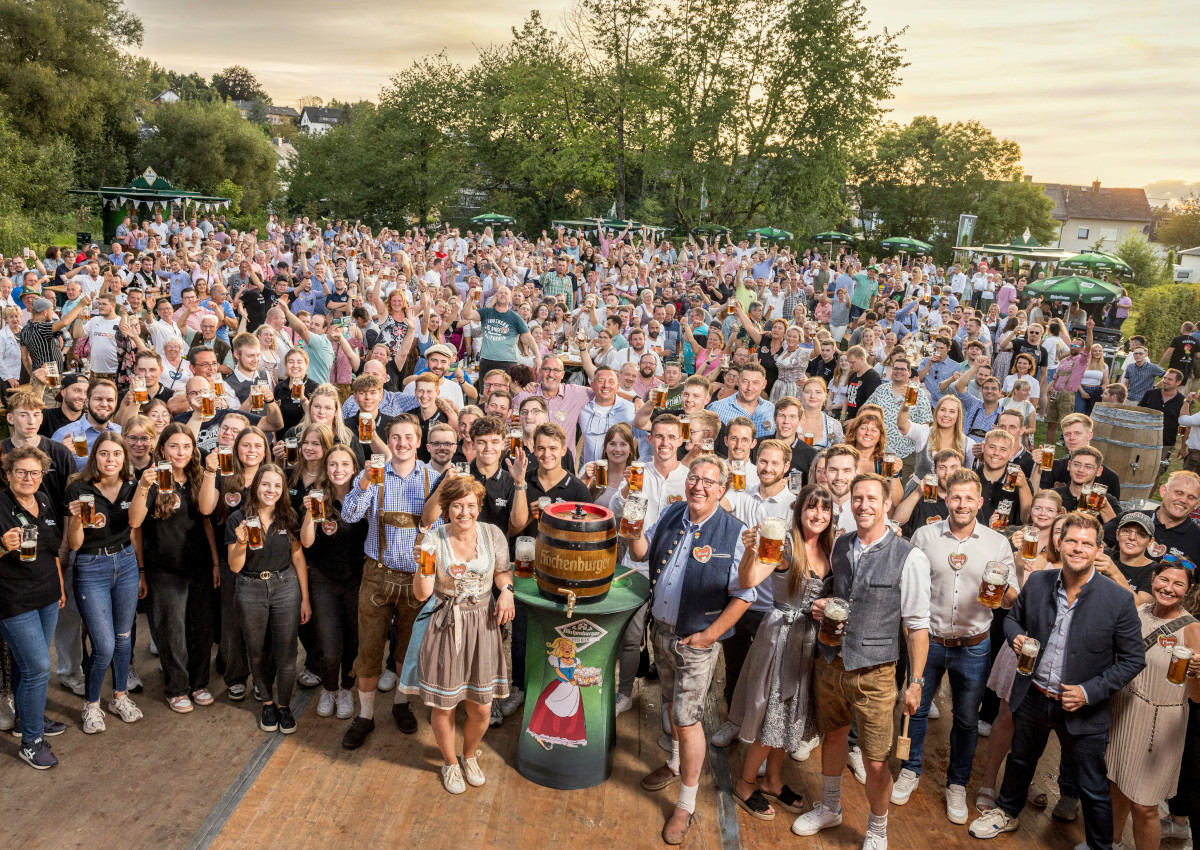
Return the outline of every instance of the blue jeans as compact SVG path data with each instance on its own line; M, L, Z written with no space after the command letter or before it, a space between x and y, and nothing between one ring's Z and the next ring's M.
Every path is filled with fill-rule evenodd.
M1092 734L1074 735L1067 731L1064 711L1060 701L1051 699L1032 686L1013 717L1014 731L1011 751L1007 759L1005 774L997 804L1011 817L1017 817L1025 805L1027 792L1051 731L1057 735L1062 751L1062 761L1072 765L1082 807L1087 845L1092 850L1111 850L1113 839L1112 803L1105 759L1108 737L1108 731Z
M12 677L16 708L20 721L23 743L30 743L43 736L47 690L51 671L49 649L54 637L59 608L57 601L42 608L33 610L0 621L0 635L8 645L15 661Z
M909 734L911 741L910 758L901 765L919 776L922 771L923 746L927 731L929 709L944 674L948 673L952 698L953 723L950 735L950 759L947 771L947 785L967 786L970 779L978 735L977 728L980 701L985 690L990 666L990 639L986 638L974 646L949 648L930 642L925 668L921 704L909 724Z
M126 691L132 652L131 634L136 613L139 585L137 563L132 544L112 555L91 555L79 553L76 559L74 590L79 610L90 639L92 651L85 669L85 701L99 702L101 689L107 670L112 666L114 694Z

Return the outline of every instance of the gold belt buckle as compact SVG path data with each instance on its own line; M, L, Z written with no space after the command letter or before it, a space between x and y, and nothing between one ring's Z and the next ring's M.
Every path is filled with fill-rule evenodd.
M267 580L271 577L272 573L269 571L261 571L258 576L260 580Z

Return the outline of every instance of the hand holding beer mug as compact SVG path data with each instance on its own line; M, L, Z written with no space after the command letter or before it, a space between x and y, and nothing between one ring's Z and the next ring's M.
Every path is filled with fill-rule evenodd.
M516 578L534 578L534 566L536 555L536 538L528 536L520 536L515 543L515 563L514 570Z
M219 445L217 449L218 469L221 477L228 477L234 475L233 450L232 445Z
M1018 660L1017 672L1021 675L1028 676L1033 673L1037 657L1040 651L1040 643L1034 638L1026 636L1018 636L1014 641L1014 648L1017 654Z
M1052 470L1054 463L1055 447L1051 444L1042 445L1039 460L1042 471L1048 471Z
M532 505L531 516L531 520L535 522L539 521L542 513L550 506L552 500L548 497L541 497Z
M132 382L132 390L135 402L142 404L148 402L148 392L145 377L138 375L133 377Z
M160 493L166 492L170 492L174 490L174 478L172 466L170 462L165 460L158 463L156 469L156 482Z
M265 385L259 381L252 385L250 396L251 406L251 412L259 413L263 411L267 391Z
M631 540L642 537L644 519L647 511L647 498L640 496L631 496L625 504L618 536Z
M641 493L644 482L644 462L639 461L635 461L629 464L627 472L627 480L630 493Z
M419 561L418 566L419 574L423 576L430 577L435 576L436 552L436 543L427 535L422 542L419 551Z
M264 544L262 527L260 518L256 516L247 518L245 522L246 530L247 544L249 549L257 551L262 549Z
M919 397L920 384L915 381L910 381L907 387L905 395L905 404L910 407L917 404Z
M883 457L881 464L881 475L885 478L893 478L898 474L901 468L901 460L894 454L890 453L886 453Z
M840 647L848 621L850 610L849 603L842 599L835 597L825 600L821 620L821 626L818 635L818 640L825 645L833 647Z
M1003 532L1007 527L1009 522L1013 504L1012 500L1003 500L998 505L991 519L990 526L993 531Z
M383 486L385 481L385 469L386 459L384 454L373 454L370 459L369 476L369 484L377 486Z
M1182 686L1186 684L1186 679L1189 675L1188 668L1194 653L1190 648L1179 642L1172 650L1167 675L1168 682L1173 685ZM21 557L24 561L24 549Z
M978 596L979 603L986 608L995 609L999 607L1007 588L1008 578L1008 566L1002 561L994 561L988 561L984 571Z
M299 460L299 445L297 437L290 437L285 439L285 462L288 467L295 466Z
M20 529L12 529L20 534L20 560L24 562L36 561L37 551L38 530L36 526L27 526Z
M57 389L60 385L60 377L58 365L55 361L47 361L44 365L44 369L46 380L46 386L51 389Z
M737 491L746 491L746 473L747 463L743 460L735 460L731 462L731 489Z
M786 518L769 516L762 519L759 529L757 559L761 563L778 567L782 562L782 545L787 532L788 523Z
M1005 475L1002 486L1004 490L1015 491L1017 487L1021 472L1020 466L1014 462L1007 464Z
M923 477L922 487L923 485L923 500L928 503L936 503L938 491L938 479L936 473L930 473Z
M81 432L77 432L71 438L71 445L77 458L84 458L88 457L89 450L86 435Z
M358 418L358 438L360 443L370 443L374 434L375 418L373 414L365 411L360 411Z
M322 490L315 488L309 491L306 499L308 510L313 519L314 523L320 523L325 521L325 509L324 494Z
M91 494L84 493L79 496L79 517L84 528L92 528L96 527L95 497Z
M1026 565L1031 565L1037 558L1039 538L1039 532L1037 528L1031 526L1025 529L1022 536L1021 549L1021 554Z

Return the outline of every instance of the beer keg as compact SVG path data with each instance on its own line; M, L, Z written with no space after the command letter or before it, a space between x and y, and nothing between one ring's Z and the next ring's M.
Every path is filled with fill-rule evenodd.
M617 524L613 513L604 507L591 503L560 502L550 505L541 513L536 541L535 575L539 591L544 597L566 603L569 590L579 603L600 601L607 594L615 572L617 544Z
M1104 464L1117 475L1121 483L1121 496L1125 499L1150 498L1153 494L1153 483L1158 475L1163 441L1163 415L1160 411L1129 405L1099 403L1094 406L1091 416L1094 424L1092 445L1103 453Z

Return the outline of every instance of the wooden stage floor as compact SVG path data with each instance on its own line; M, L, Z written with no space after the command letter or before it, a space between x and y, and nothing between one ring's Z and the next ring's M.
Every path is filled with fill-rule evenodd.
M228 702L220 678L214 675L215 704L184 716L172 714L161 697L161 679L142 627L135 657L147 690L136 699L146 719L130 726L109 715L105 734L87 737L79 730L79 699L52 680L47 714L72 724L68 733L52 741L62 764L48 772L34 772L15 758L17 740L5 734L0 745L0 800L5 800L0 847L24 848L349 847L494 848L524 850L590 843L592 848L664 848L659 831L676 798L677 785L653 795L640 789L640 777L663 762L657 684L648 682L635 697L635 709L618 718L618 742L611 779L585 791L555 791L530 783L512 768L518 733L518 717L485 735L481 760L488 784L454 798L442 790L436 771L440 761L424 709L417 710L421 728L415 736L401 735L390 718L391 694L378 694L377 728L360 751L343 751L339 741L349 722L315 716L315 691L298 691L299 729L292 737L258 731L256 701ZM730 771L740 771L744 750L735 744L727 753L711 748L698 801L699 820L684 846L692 848L807 848L855 850L861 846L867 810L863 789L846 770L843 787L845 822L842 827L804 839L789 832L793 817L782 811L772 823L754 820L736 808L729 796ZM889 828L891 848L981 848L981 844L945 818L941 789L948 752L949 700L945 691L939 696L942 718L932 722L922 784L905 807L892 807ZM1058 824L1046 812L1026 808L1019 832L995 839L994 848L1068 850L1084 839L1082 823ZM812 800L820 795L819 750L804 764L785 759L785 781ZM1055 803L1058 747L1051 743L1037 780ZM710 731L720 724L712 699L706 719ZM976 762L977 776L986 757L987 739L981 739ZM972 812L976 782L967 790Z

